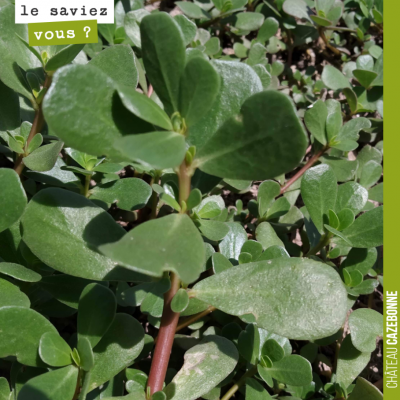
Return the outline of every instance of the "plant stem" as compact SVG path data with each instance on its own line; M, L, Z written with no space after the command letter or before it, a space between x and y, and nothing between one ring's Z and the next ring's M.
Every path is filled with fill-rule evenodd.
M250 369L233 385L225 394L221 399L222 400L229 400L238 390L243 384L245 384L247 378L249 378L253 376L257 373L257 364Z
M91 178L90 175L86 175L85 178L85 184L83 190L83 195L87 198L89 197L89 193L90 185Z
M356 30L355 30L348 28L340 27L330 26L326 26L325 29L328 30L335 30L339 31L348 32L357 33Z
M185 159L180 166L178 175L179 177L179 202L182 207L183 202L186 202L190 194L191 188L191 173L189 173L187 164Z
M319 34L323 41L326 47L330 49L334 54L340 56L341 54L340 50L339 50L330 44L328 40L325 35L324 30L326 29L322 28L318 28L318 30Z
M158 194L153 190L151 202L151 209L150 220L155 219L157 216L158 196ZM159 179L160 177L158 172L156 172L154 177L152 178L150 186L151 186L152 188L153 184L157 184L159 183Z
M328 149L328 147L327 146L322 149L316 154L310 158L306 164L291 178L287 181L285 185L281 187L280 193L281 195L286 192L289 187L295 182L310 168L315 164L318 160Z
M307 253L305 257L310 257L311 255L315 255L326 246L327 246L332 236L332 234L331 233L327 233L322 236L318 244Z
M79 369L77 381L75 392L72 400L77 400L79 395L80 390L81 378L82 371L83 370Z
M192 316L188 317L177 326L175 332L177 332L185 328L200 319L216 310L217 309L213 306L209 306L207 309L199 313Z
M164 296L164 306L158 338L153 355L151 367L147 384L150 396L156 392L162 390L170 357L175 332L179 317L179 313L173 312L170 305L173 298L180 287L180 281L177 275L171 272L171 288Z
M79 400L86 400L87 393L89 392L90 375L90 371L87 371L85 375L84 381L81 392L79 396Z
M40 132L43 126L44 121L41 104L40 104L36 110L34 120L28 137L25 146L26 150L35 135ZM20 176L24 168L23 160L23 156L22 154L17 157L14 167L15 172ZM47 74L44 85L44 88L48 89L51 85L52 77Z
M333 367L333 372L337 372L336 371L338 360L339 353L341 346L341 345L344 339L344 326L342 326L340 331L341 333L341 335L337 341L336 345L334 362Z

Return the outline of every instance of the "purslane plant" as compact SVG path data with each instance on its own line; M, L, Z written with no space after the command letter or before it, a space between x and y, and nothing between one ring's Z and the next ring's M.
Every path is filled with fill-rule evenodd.
M369 362L382 331L382 316L375 305L374 292L383 282L380 251L383 241L382 154L381 127L382 51L354 51L358 60L346 62L342 72L330 64L320 68L321 80L311 71L290 70L294 49L316 39L314 29L335 57L341 54L328 31L366 40L365 18L380 29L381 4L359 1L354 10L338 1L264 1L263 5L242 1L202 3L176 2L186 16L146 10L139 1L128 7L117 2L115 26L99 25L100 44L31 48L27 43L27 26L14 24L14 4L0 6L0 138L1 142L0 195L0 363L0 398L20 400L112 400L180 400L245 398L249 400L316 398L361 400L367 390L374 400L383 396L371 382L359 376ZM342 19L348 24L362 12L364 20L357 29L340 27ZM257 194L244 206L241 196L248 191L257 180ZM224 54L219 39L229 40L234 54ZM227 207L226 189L238 197L234 207ZM270 57L286 51L288 65ZM317 368L320 363L327 365L326 374Z

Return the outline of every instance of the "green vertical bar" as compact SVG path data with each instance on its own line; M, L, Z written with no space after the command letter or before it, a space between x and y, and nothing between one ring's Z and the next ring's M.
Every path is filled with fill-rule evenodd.
M398 92L400 88L399 81L399 60L398 35L400 8L400 0L386 0L384 7L384 53L385 57L384 66L384 152L385 156L384 167L384 204L385 208L384 215L384 358L383 362L384 380L383 388L385 400L400 400L400 385L398 377L399 348L397 302L400 291L400 266L398 261L399 257L399 234L397 228L400 224L398 181L399 168L398 157L400 146L400 128L398 122Z

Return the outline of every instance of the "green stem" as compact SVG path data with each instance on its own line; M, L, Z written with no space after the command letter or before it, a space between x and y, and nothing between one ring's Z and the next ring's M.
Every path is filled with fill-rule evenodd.
M158 199L158 195L153 189L153 192L151 202L151 212L150 219L155 219L157 215ZM159 182L160 176L157 170L154 177L151 181L151 186L153 186L153 184L158 184Z
M89 197L89 193L91 177L90 175L86 175L85 178L85 184L83 190L83 195L88 198Z
M357 33L355 30L348 28L340 27L330 26L326 26L325 29L328 30L334 30L346 32Z
M84 381L81 392L79 398L79 400L86 400L87 393L89 392L90 376L91 374L89 370L85 375Z
M320 251L326 246L328 245L330 240L333 235L329 232L329 233L323 235L320 240L318 244L313 248L309 250L305 257L310 257L311 255L315 255Z
M225 394L221 399L222 400L229 400L238 390L241 386L245 384L247 378L249 378L253 376L257 373L257 365L255 365L244 374Z

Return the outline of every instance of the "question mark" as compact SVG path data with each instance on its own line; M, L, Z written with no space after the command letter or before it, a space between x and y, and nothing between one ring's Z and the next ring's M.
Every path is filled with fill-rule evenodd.
M88 35L91 30L92 29L88 26L86 26L85 28L84 26L84 31L86 34L86 38L88 38Z

